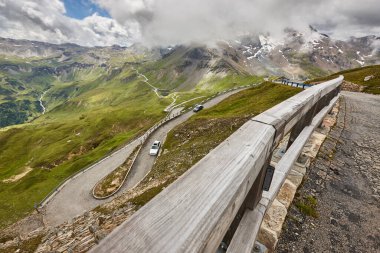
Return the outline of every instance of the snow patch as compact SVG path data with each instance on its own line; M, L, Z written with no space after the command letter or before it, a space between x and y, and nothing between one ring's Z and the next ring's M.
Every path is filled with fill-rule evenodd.
M357 51L356 53L360 58L361 61L364 61L364 58L360 55L360 51Z
M365 63L365 62L357 60L356 60L362 67Z

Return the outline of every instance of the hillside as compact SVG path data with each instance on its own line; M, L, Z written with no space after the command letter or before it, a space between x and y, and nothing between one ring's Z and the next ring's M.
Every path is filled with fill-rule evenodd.
M310 81L310 82L315 83L321 82L327 80L338 77L340 75L344 75L345 81L362 86L361 88L363 92L375 94L380 94L380 65L373 65L375 66L370 66L342 71L326 77L317 78Z
M116 46L87 48L71 44L57 45L39 42L1 39L0 50L0 128L0 197L2 201L0 205L1 226L9 224L26 214L57 185L71 175L143 133L167 114L164 110L183 103L187 107L224 90L261 81L263 75L282 75L301 78L321 76L342 69L360 65L360 56L365 59L364 65L379 61L378 53L368 56L372 43L377 37L340 42L313 31L308 35L289 31L286 41L277 42L267 36L248 36L232 42L223 41L212 47L201 45L178 46L148 49L138 44L128 48ZM278 88L265 86L269 93L276 97ZM239 115L236 125L250 115ZM366 44L366 50L358 54L356 50ZM368 83L376 85L377 76ZM335 56L334 61L323 54Z
M27 118L32 120L28 123L8 127L0 129L0 199L2 200L0 206L1 226L9 224L24 216L32 210L34 205L44 198L51 190L65 179L79 170L94 162L113 150L143 133L167 114L163 110L170 105L181 103L194 98L204 98L223 90L260 81L261 78L237 71L232 66L224 68L224 75L217 76L209 67L199 68L183 75L189 77L198 71L207 72L212 81L206 83L201 81L193 82L185 89L179 88L176 77L169 81L161 82L153 77L154 70L148 70L154 60L144 61L153 55L146 56L142 53L136 53L128 58L129 50L125 49L118 57L106 54L103 62L79 63L76 55L69 59L67 63L61 63L51 66L51 59L39 59L34 62L27 59L3 57L8 59L2 66L2 87L12 93L6 99L18 104L20 100L34 102L35 107L24 107L19 110L14 106L5 107L1 102L3 119L14 119L17 114L26 115L18 121L8 122L8 124L23 123ZM179 60L174 58L165 72L170 73ZM46 109L44 115L38 99L43 95L42 103ZM10 86L9 78L16 80L19 86ZM198 102L193 99L187 106ZM144 76L148 75L148 81ZM87 54L79 57L84 58Z
M48 111L72 98L98 86L119 73L125 62L130 61L137 62L144 56L143 52L120 47L98 48L87 48L71 44L57 45L39 42L4 39L0 39L0 127L23 123L31 120L44 113L44 110Z
M93 237L88 228L88 223L98 219L103 219L104 223L99 224L96 231L108 234L119 224L151 199L165 187L188 169L198 160L202 158L211 149L216 146L247 121L249 117L257 114L267 109L289 97L301 91L301 89L270 83L266 83L259 86L236 93L224 101L213 107L197 114L175 128L171 131L163 147L163 153L158 159L149 176L133 191L129 191L117 198L88 212L84 215L79 216L74 223L65 223L55 228L60 232L61 240L53 245L50 243L58 237L53 233L48 234L47 229L43 230L40 237L36 238L37 243L43 248L56 249L63 247L67 247L69 239L75 231L83 229L84 233L77 235L76 240ZM92 240L84 247L88 249L94 245L96 241ZM73 250L75 251L84 248L79 244L75 244ZM20 245L28 245L31 243L27 240ZM43 235L47 239L40 242ZM0 240L3 239L0 233Z
M26 40L0 39L0 127L27 122L48 111L74 97L112 79L131 67L138 69L162 95L171 95L172 99L177 96L176 92L183 92L177 101L185 101L188 97L185 92L195 90L201 93L209 86L215 86L223 78L233 75L285 76L292 79L304 80L328 75L340 71L380 63L380 50L374 46L379 39L375 35L341 41L320 33L311 26L309 31L303 32L288 29L283 38L274 38L268 35L245 35L233 41L222 41L211 47L200 45L175 46L166 48L155 48L149 49L137 44L127 48L118 46L106 47L84 47L73 44L58 45ZM125 76L126 83L139 77L137 73Z

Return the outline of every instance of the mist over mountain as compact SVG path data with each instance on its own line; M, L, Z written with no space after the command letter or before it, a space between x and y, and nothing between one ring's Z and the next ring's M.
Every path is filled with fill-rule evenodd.
M307 32L309 25L313 25L317 29L338 39L345 40L352 36L361 37L371 34L380 35L380 21L378 13L380 13L380 6L376 0L366 0L362 1L348 0L343 5L341 0L299 1L293 0L289 1L241 0L237 1L221 0L183 0L180 5L176 0L96 0L99 5L108 11L117 22L125 27L134 28L134 38L147 45L162 46L173 44L203 43L208 44L214 43L220 40L230 40L247 33L256 35L267 34L277 39L283 37L285 30L291 28L301 32Z
M142 44L137 43L129 47L114 46L110 47L85 47L74 44L53 44L35 41L7 39L0 39L0 55L26 58L37 57L49 62L62 64L76 62L98 65L106 64L119 51L141 57L147 57L147 60L156 60L174 52L181 48L187 48L198 47L210 52L211 55L219 53L230 59L252 74L282 74L292 77L292 76L305 78L317 75L319 71L330 73L345 69L379 63L380 45L380 37L373 35L358 37L352 36L345 40L340 40L319 31L310 25L307 30L302 32L292 29L285 29L283 37L274 37L269 34L254 35L247 33L229 40L219 40L212 44L203 43L179 44L166 47L147 47Z
M149 46L188 45L195 42L210 45L214 44L221 40L232 40L247 33L255 35L267 34L276 39L281 39L286 34L285 30L290 28L302 32L307 32L310 24L320 31L340 40L348 40L351 36L362 37L371 34L380 36L380 6L376 0L346 0L343 5L340 0L304 1L289 1L241 0L237 1L221 0L183 0L180 5L176 0L86 0L79 1L58 0L0 0L0 37L34 40L55 43L74 43L86 46L109 46L115 44L127 46L137 42ZM71 13L72 8L81 16L76 16Z

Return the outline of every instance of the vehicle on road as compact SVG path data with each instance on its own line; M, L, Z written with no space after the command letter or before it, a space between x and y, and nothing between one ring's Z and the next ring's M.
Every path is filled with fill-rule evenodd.
M159 152L159 150L161 146L161 142L156 140L156 142L155 140L149 152L149 154L153 156L157 156Z
M204 107L205 106L199 104L195 106L193 110L193 112L197 112L201 111Z

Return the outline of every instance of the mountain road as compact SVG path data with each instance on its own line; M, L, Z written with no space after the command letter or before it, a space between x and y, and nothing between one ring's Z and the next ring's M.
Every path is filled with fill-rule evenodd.
M92 195L92 190L96 183L123 163L136 147L140 144L141 140L138 139L130 143L117 152L107 157L90 169L73 178L45 205L44 216L44 222L50 226L55 226L67 221L87 211L92 209L101 204L108 202L139 183L151 169L155 161L156 157L149 155L149 150L154 140L158 140L163 143L169 131L192 116L195 112L189 111L168 122L154 131L144 143L128 176L124 184L118 193L107 199L101 200L95 199ZM226 98L242 90L242 88L225 93L210 100L204 104L205 109L211 107L217 104Z

